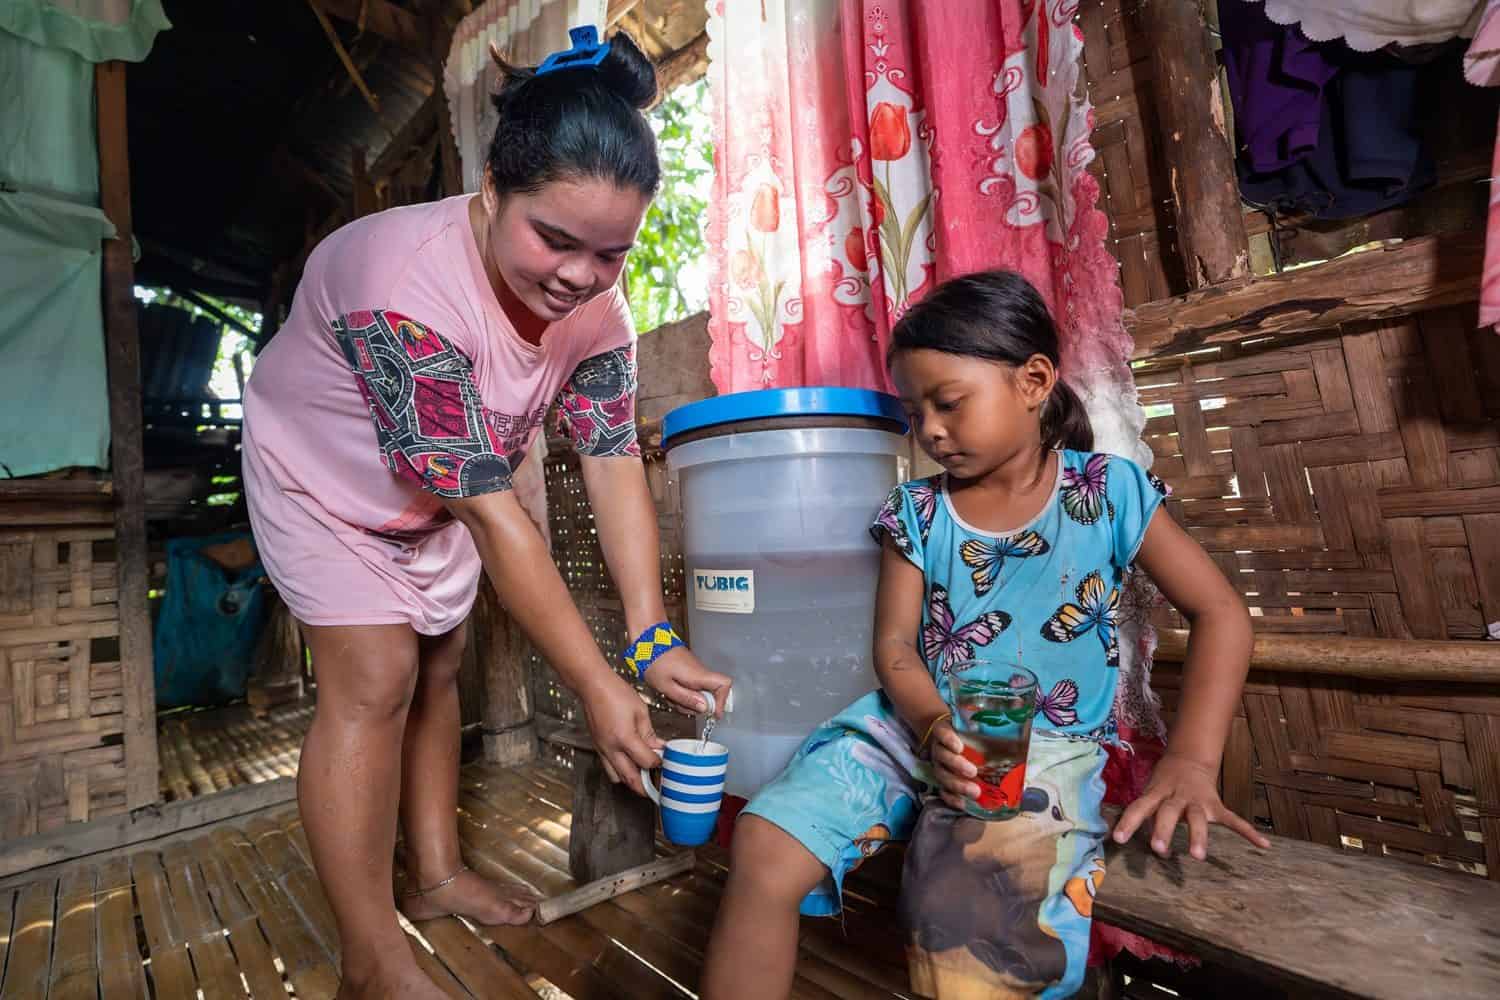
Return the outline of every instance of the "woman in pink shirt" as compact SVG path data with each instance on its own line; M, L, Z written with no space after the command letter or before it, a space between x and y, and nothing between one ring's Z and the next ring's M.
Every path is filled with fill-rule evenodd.
M456 678L481 568L510 614L579 698L610 777L641 791L637 766L653 766L661 746L641 699L601 655L541 537L509 487L550 406L557 401L576 443L602 549L620 590L631 635L668 633L659 570L657 519L636 443L634 333L617 278L660 178L653 135L641 112L657 92L652 66L623 33L599 46L575 30L574 57L536 70L510 69L495 102L501 119L487 158L481 193L383 212L357 220L326 238L308 259L286 323L263 352L247 389L243 457L252 524L265 566L307 635L318 683L317 711L301 757L298 798L315 865L340 929L342 996L441 997L415 964L392 902L392 860L399 816L412 892L400 904L412 920L456 912L485 924L529 921L533 902L516 888L497 885L462 867L456 821L460 717ZM687 710L700 710L706 689L723 705L730 679L707 670L673 635L640 670L645 682Z

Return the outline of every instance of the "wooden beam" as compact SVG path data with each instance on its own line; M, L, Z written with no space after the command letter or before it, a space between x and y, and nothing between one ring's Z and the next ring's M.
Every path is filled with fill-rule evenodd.
M370 108L378 115L380 111L379 100L366 83L321 6L319 0L308 0L309 5L343 66L351 80L363 96Z
M630 13L633 9L639 5L640 0L608 0L606 16L606 27L613 26Z
M113 483L107 479L32 478L0 479L0 501L33 500L46 500L55 502L110 504L113 496Z
M104 245L102 289L111 438L111 472L117 504L115 511L118 581L119 641L123 683L123 716L127 808L135 809L155 803L159 796L152 641L147 597L149 585L145 510L140 351L131 249L132 229L126 107L126 62L114 61L96 65L96 96L101 206L116 228L116 237Z
M427 56L431 47L429 30L421 19L387 0L316 0L316 5L329 15L354 24L359 31L369 31L409 51Z
M706 68L708 60L708 36L706 32L702 32L687 44L662 57L656 64L658 84L658 101L664 99L670 91L682 84L690 82Z
M261 783L240 786L130 814L123 814L89 822L69 824L60 829L0 843L0 879L17 874L181 832L296 800L296 778L284 777Z
M1125 324L1135 342L1133 358L1172 354L1264 336L1312 332L1360 321L1391 318L1476 300L1486 239L1483 230L1414 238L1389 247L1357 253L1269 277L1238 279L1136 307L1125 312Z
M223 323L233 327L248 337L254 343L258 343L261 338L261 333L252 329L242 322L224 311L205 297L190 289L172 289L176 294L190 301Z
M1196 0L1152 0L1140 8L1145 21L1145 36L1152 40L1153 87L1160 127L1156 130L1163 150L1175 206L1177 240L1190 284L1198 288L1250 275L1248 239L1245 234L1231 142L1226 134L1217 71L1208 32Z
M1420 640L1283 634L1264 632L1255 635L1250 669L1278 673L1284 672L1392 680L1500 684L1500 643L1456 640ZM1180 663L1186 655L1189 630L1160 629L1156 659Z
M379 194L366 166L366 152L363 147L357 146L352 149L351 175L352 179L352 217L356 219L380 211Z

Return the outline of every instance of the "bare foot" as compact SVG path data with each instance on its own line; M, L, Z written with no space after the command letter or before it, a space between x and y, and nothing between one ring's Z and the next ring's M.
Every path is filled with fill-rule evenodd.
M402 898L398 902L401 913L413 922L449 915L465 916L483 925L522 925L531 922L538 900L533 892L514 882L493 882L472 871L463 871L453 882L422 895Z
M357 980L346 974L340 984L335 1000L448 1000L447 995L432 982L412 961L403 966L363 976Z

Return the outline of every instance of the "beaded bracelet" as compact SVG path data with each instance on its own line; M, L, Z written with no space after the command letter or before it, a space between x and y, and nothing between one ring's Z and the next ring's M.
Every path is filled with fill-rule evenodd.
M669 651L685 645L682 639L675 631L669 622L660 622L646 630L620 655L632 677L637 680L642 679L646 671L656 660Z

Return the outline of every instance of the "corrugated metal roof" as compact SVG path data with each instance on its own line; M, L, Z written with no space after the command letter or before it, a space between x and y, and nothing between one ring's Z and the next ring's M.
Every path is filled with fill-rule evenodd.
M143 395L148 408L156 402L201 400L209 396L208 385L218 353L223 328L217 320L173 306L141 303L137 309L140 334Z

